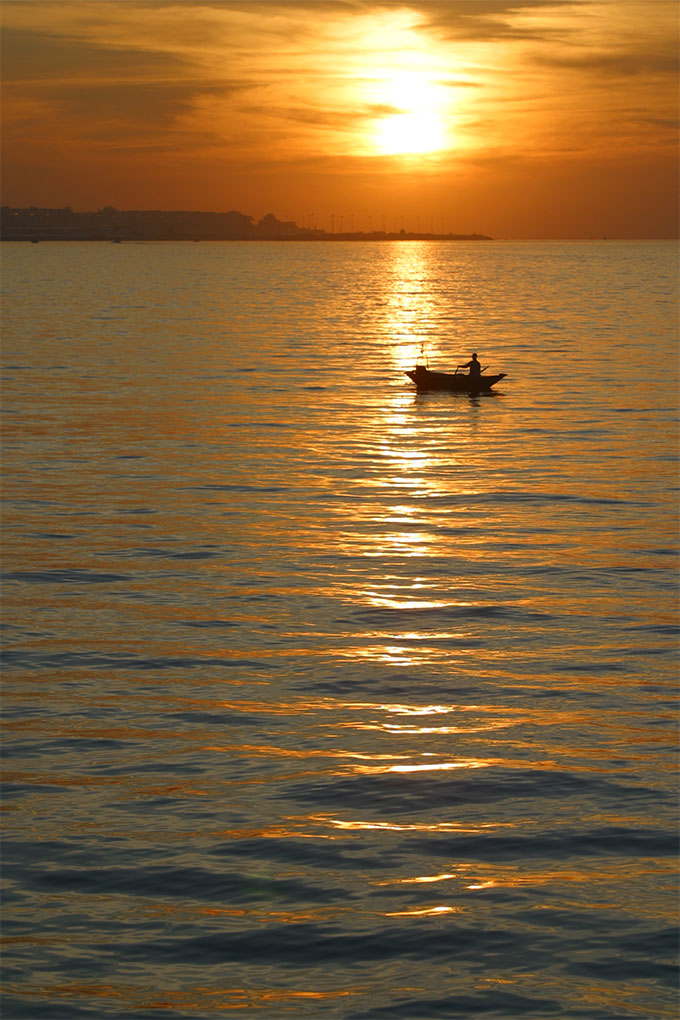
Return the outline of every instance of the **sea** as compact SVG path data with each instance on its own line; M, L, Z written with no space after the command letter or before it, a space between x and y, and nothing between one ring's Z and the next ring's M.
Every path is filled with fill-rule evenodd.
M3 1020L376 1020L677 1018L678 1012L678 246L673 242L581 241L17 243L3 244L3 710ZM452 372L474 352L490 373L506 373L490 394L419 393L404 373L419 360Z

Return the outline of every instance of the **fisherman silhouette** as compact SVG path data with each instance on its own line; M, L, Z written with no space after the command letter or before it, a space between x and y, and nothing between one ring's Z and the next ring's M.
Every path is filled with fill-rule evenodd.
M481 368L476 353L472 353L472 360L467 363L457 366L457 368L469 368L469 373L470 377L479 377L481 373Z

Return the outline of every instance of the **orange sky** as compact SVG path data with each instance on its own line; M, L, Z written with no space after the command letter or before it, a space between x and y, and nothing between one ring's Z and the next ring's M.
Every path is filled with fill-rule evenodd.
M672 237L678 233L678 3L674 0L396 0L319 0L315 2L248 0L3 0L3 204L97 209L101 207L238 210L259 219L266 213L329 230L408 229L482 233L511 238Z

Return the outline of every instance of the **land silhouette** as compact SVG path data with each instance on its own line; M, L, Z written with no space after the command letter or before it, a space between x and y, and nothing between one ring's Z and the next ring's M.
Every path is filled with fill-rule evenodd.
M285 241L308 240L329 241L352 240L492 240L484 234L464 234L398 231L375 231L327 232L321 229L298 226L294 221L282 221L270 212L257 222L250 216L237 211L221 212L145 210L120 211L110 205L93 212L75 212L69 207L55 209L34 207L22 208L3 206L0 213L0 236L6 241L88 240L121 242L126 241L167 240L201 241L208 240L270 240Z

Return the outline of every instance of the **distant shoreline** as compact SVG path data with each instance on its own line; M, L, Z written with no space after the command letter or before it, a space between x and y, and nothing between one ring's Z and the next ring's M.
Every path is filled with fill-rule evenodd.
M4 235L0 237L3 242L23 243L72 242L126 243L147 242L173 242L192 243L215 242L244 242L251 243L274 242L288 243L305 242L323 243L328 242L382 242L405 241L491 241L495 239L485 235L443 235L418 233L374 234L336 234L288 236L280 237L216 237L210 236L197 238L154 236L113 237L109 235L91 236L75 236L71 234L44 234L37 232L30 235Z
M118 210L111 206L89 212L76 212L69 207L51 208L2 206L0 213L0 239L10 241L100 241L116 243L127 241L284 241L384 241L407 240L465 241L492 240L489 236L478 233L436 233L432 231L383 230L327 232L308 225L301 227L294 221L281 221L270 212L256 223L251 216L233 210L226 212L175 211L171 210Z

